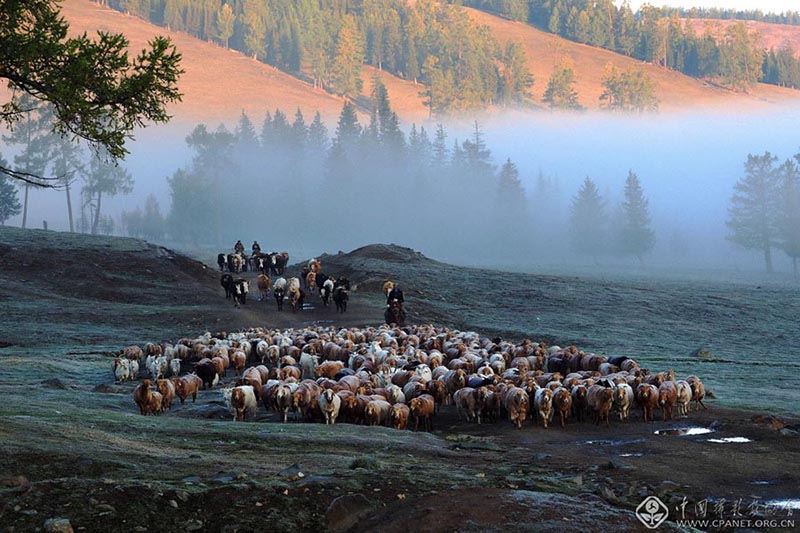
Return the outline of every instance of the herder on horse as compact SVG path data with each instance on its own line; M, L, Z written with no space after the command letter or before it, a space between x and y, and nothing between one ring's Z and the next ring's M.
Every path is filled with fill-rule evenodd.
M403 308L404 296L402 291L399 285L396 284L388 294L387 299L387 307L385 311L385 320L387 324L395 324L399 326L403 325L405 321L405 313Z

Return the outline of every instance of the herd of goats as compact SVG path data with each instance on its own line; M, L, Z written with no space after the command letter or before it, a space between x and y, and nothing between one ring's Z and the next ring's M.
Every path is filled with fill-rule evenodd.
M346 312L350 289L350 282L346 277L334 278L323 273L320 260L312 259L303 267L299 277L283 278L289 258L288 252L269 253L255 253L248 258L242 253L218 254L218 263L221 273L220 283L224 290L226 299L232 299L236 306L245 305L249 289L249 283L245 278L233 276L249 270L259 272L256 281L260 300L267 300L271 293L276 302L279 312L283 309L284 300L289 300L293 313L303 308L307 294L318 291L323 305L328 307L332 299L338 312ZM273 281L272 276L281 276Z
M705 386L696 375L677 380L674 371L650 372L630 357L606 357L578 350L575 346L563 348L525 340L518 344L473 333L425 325L404 327L385 325L379 327L353 328L312 327L282 330L256 328L234 333L205 334L168 343L125 347L114 360L113 371L118 381L139 379L140 362L146 376L132 393L141 415L169 412L175 398L195 401L201 390L213 389L225 381L222 393L234 421L256 418L261 404L285 423L290 418L333 424L337 422L389 426L400 430L407 427L431 429L431 420L443 405L454 405L460 419L477 423L507 420L519 429L527 419L546 428L556 418L562 427L570 420L580 421L587 417L608 427L613 409L621 421L627 421L631 409L641 409L643 421L652 421L657 410L664 420L690 413L692 402L704 408Z

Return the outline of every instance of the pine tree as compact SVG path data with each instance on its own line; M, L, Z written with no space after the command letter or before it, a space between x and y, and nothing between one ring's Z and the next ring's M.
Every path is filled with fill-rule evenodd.
M574 249L580 253L589 255L595 258L604 251L606 245L605 234L605 223L606 219L605 204L595 183L587 176L576 195L572 200L570 215L570 236Z
M37 100L25 94L20 100L19 105L26 109L25 118L19 121L9 135L4 135L1 139L10 144L16 144L21 146L21 151L14 156L15 172L20 172L29 176L43 176L49 159L52 114L50 106L41 106ZM30 188L45 186L46 180L24 180L21 185L24 189L22 228L27 227L27 217Z
M780 211L780 178L775 166L778 158L766 151L762 156L748 154L745 164L745 176L736 183L728 212L729 216L727 225L731 232L729 240L747 249L754 249L762 251L767 272L773 273L772 248L776 242L778 231L778 215Z
M502 166L498 175L497 196L497 203L504 217L510 217L519 220L524 219L525 203L525 193L519 178L519 172L517 167L509 157Z
M527 101L530 97L529 88L532 87L534 82L532 74L528 68L524 49L519 43L509 40L502 58L500 77L500 96L504 105L520 105Z
M19 214L22 207L19 201L17 188L11 183L5 174L0 173L0 225L4 225L8 219ZM0 166L7 167L7 163L4 158L0 154Z
M308 140L309 129L306 125L302 111L298 108L295 114L295 119L291 126L291 137L290 144L295 151L299 154L305 147Z
M348 97L353 98L359 94L363 86L363 82L360 75L364 56L364 52L360 37L355 20L352 16L346 16L337 37L336 47L331 68L331 88L338 94Z
M432 148L433 148L433 158L435 166L441 168L445 167L448 163L449 154L446 142L447 142L447 135L441 123L437 124L437 125Z
M230 4L224 3L219 9L216 15L216 25L217 37L224 46L228 48L230 38L233 34L234 30L234 26L236 19L236 15L234 14Z
M629 171L624 188L624 199L621 205L622 217L622 225L618 229L619 244L623 253L636 256L641 263L643 256L652 249L655 243L655 235L652 229L647 200L644 195L639 179L633 171Z
M551 109L581 110L583 108L578 101L577 91L573 87L576 82L574 72L570 66L564 63L557 65L550 78L546 89L543 96L543 102L547 103Z
M308 143L309 149L312 154L323 154L327 151L329 143L328 132L326 127L322 121L320 113L318 111L308 129Z
M131 192L133 188L133 179L128 171L108 159L107 155L97 154L91 160L89 171L86 177L86 182L82 190L84 205L89 207L93 212L93 219L91 229L91 234L97 234L100 226L102 202L104 196L114 196L121 193L126 194Z
M782 249L792 260L794 278L798 278L798 258L800 258L800 170L797 165L800 161L800 153L794 156L795 161L788 160L781 168L782 182L782 202L779 223L779 242Z

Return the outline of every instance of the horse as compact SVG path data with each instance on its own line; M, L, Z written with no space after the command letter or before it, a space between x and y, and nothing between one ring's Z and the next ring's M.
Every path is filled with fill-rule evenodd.
M273 291L273 295L276 301L278 310L282 311L283 304L283 300L285 295L285 289L282 287L275 287Z
M227 263L226 255L223 253L219 253L217 257L217 262L221 273L222 272L223 272Z
M271 279L267 276L263 274L259 274L256 279L258 289L260 293L260 299L262 300L266 299L269 291L272 285Z
M339 285L334 288L333 293L333 299L336 306L336 310L342 313L346 312L347 302L349 298L349 294L347 288L343 285Z
M334 287L334 282L330 279L326 279L320 289L320 295L324 306L327 307L330 301Z
M393 299L385 311L384 317L387 324L395 324L399 326L403 326L405 319L405 314L402 303L398 299Z

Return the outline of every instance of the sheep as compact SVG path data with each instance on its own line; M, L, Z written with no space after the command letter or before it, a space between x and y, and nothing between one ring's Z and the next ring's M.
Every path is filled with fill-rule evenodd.
M183 404L186 398L191 395L193 403L196 401L197 393L203 385L202 379L195 374L188 374L180 378L176 378L172 380L178 397L180 398L181 404Z
M159 379L156 383L156 387L158 391L162 396L161 411L167 411L170 409L175 397L176 391L173 382L168 379Z
M133 394L134 400L139 408L142 415L155 414L161 411L162 397L160 393L151 390L151 382L149 379L145 379L134 389Z
M233 416L235 421L244 421L248 415L252 417L257 413L257 401L253 386L249 385L244 385L231 388L224 389L223 393L226 404L229 410Z
M130 372L130 360L121 358L115 358L112 365L112 370L115 376L116 381L121 383L122 382L132 379Z
M176 377L180 375L181 369L181 359L174 358L169 361L170 376Z
M319 406L325 418L326 425L335 423L338 416L341 404L341 398L331 389L327 389L321 393L318 399Z
M406 429L410 414L410 410L408 406L402 403L396 403L391 407L390 416L390 421L391 425L394 429L401 430Z
M621 421L628 421L629 410L634 400L634 393L632 387L626 383L622 384L618 384L614 389L613 396L613 401L614 407L618 410Z
M690 408L690 403L692 399L692 389L688 382L684 380L680 380L676 382L677 390L677 400L678 412L680 416L684 416L688 415Z
M433 397L428 394L423 394L418 397L412 399L410 403L410 414L414 416L415 422L415 431L419 430L419 424L421 418L423 421L424 429L430 431L432 427L431 419L435 411L435 402Z
M543 388L536 390L534 397L535 415L533 420L535 424L536 418L541 418L544 428L548 429L548 424L554 414L553 409L553 391L548 388Z
M371 400L366 406L364 414L366 424L370 426L380 425L384 425L390 421L390 415L392 404L384 400Z

